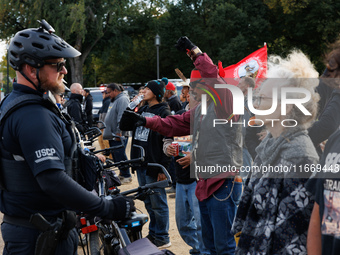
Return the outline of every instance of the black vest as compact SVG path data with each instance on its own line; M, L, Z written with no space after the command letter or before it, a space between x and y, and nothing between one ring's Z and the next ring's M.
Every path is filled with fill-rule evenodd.
M0 188L13 192L34 192L41 191L40 187L29 168L29 167L26 161L16 161L13 157L3 146L2 142L0 142L1 157L0 174ZM26 94L16 98L10 102L5 107L1 107L0 118L0 133L2 138L3 124L7 117L15 111L20 108L30 104L39 104L48 109L60 117L65 124L67 129L71 136L73 143L70 151L70 155L65 155L65 160L64 162L66 171L68 175L72 176L73 157L76 149L76 139L74 131L74 124L68 115L62 114L55 104L51 101L34 94ZM1 104L5 101L6 97Z
M206 179L213 177L228 169L239 169L242 165L242 125L238 124L231 126L230 123L213 126L214 119L219 119L216 114L214 104L210 103L207 108L207 115L201 115L201 104L197 107L194 113L193 142L192 147L194 151L192 153L195 170L201 169L202 170L217 170L214 172L201 172L198 177ZM238 122L242 122L241 118ZM228 116L224 117L228 119Z

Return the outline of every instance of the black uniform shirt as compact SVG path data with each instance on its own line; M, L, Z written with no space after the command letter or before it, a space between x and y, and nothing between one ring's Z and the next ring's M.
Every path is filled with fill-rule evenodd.
M52 169L56 169L65 170L64 162L65 152L69 152L71 148L72 142L70 135L61 119L51 111L43 106L38 104L32 104L21 107L13 113L5 120L2 137L3 147L13 155L16 160L25 160L28 165L28 169L36 176L40 173ZM9 215L24 217L28 217L32 213L39 211L46 215L54 215L66 209L53 198L41 192L34 192L30 193L1 191L0 207L2 212ZM38 94L40 93L28 87L15 83L13 91L3 104L2 109L13 99L23 94Z

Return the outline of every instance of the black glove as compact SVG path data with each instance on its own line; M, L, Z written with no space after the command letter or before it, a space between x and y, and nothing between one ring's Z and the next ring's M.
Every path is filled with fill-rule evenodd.
M146 118L137 113L134 112L129 110L125 110L120 121L119 128L123 131L130 131L134 129L134 127L138 126L142 126L146 125Z
M132 212L136 210L135 206L134 205L134 201L130 198L122 196L118 196L109 201L111 202L110 208L110 211L113 212L111 216L110 214L107 218L114 220L122 220L130 217Z
M189 37L184 36L180 37L175 45L176 48L180 51L186 52L187 54L187 52L192 50L192 49L197 46L193 44L188 38Z

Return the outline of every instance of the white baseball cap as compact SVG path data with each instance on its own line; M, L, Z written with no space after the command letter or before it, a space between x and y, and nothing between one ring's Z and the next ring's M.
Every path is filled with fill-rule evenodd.
M182 87L190 87L188 78L185 82L183 81L178 83L177 86Z

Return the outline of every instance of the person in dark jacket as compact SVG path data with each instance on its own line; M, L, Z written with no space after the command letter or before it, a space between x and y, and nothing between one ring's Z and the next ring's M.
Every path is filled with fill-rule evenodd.
M315 123L319 126L317 130L311 130L316 127L313 125L309 133L311 139L316 138L320 141L322 136L327 133L327 129L329 134L331 130L327 125L337 129L329 138L326 144L320 163L323 171L317 173L316 178L311 179L306 188L315 195L315 201L309 224L307 243L307 250L308 254L324 254L331 255L338 254L340 245L339 238L339 200L340 195L339 162L340 149L339 142L340 132L336 123L339 123L339 91L340 85L339 81L340 75L340 40L332 45L332 51L326 55L326 69L322 76L324 83L334 90L332 94L331 98L324 108L323 113L319 116L319 121Z
M168 82L168 83L166 86L166 90L164 96L169 105L171 112L175 113L182 109L182 104L178 97L176 93L176 88L174 84L172 82Z
M158 163L168 168L171 159L165 155L163 151L163 140L164 136L147 128L141 126L134 129L133 132L131 152L131 159L136 158L140 156L140 150L132 145L139 145L143 147L145 151L145 160L143 166L133 169L138 171L137 172L138 181L140 186L150 183L163 180L166 178L159 168L147 166L147 163ZM169 211L167 201L166 193L164 188L157 188L154 194L146 198L144 202L150 217L149 231L148 238L158 247L166 248L171 245L168 232L169 228ZM157 115L163 118L171 114L167 103L161 102L164 95L165 86L163 81L153 80L147 83L144 94L144 99L148 104L139 108L138 113L142 115L151 117ZM122 117L121 124L128 120Z
M70 88L71 92L70 98L68 102L66 104L67 108L67 112L72 118L75 121L78 131L83 134L85 129L84 128L85 123L84 120L84 114L83 114L81 105L83 101L83 88L81 84L77 83L73 83Z
M10 65L16 72L16 80L13 84L13 91L1 103L1 113L3 114L14 105L18 107L18 103L26 103L29 98L30 104L22 105L11 112L7 112L6 118L2 120L1 125L3 138L0 145L1 155L1 175L2 187L0 191L0 209L3 216L1 226L1 233L4 245L2 254L15 254L26 255L39 254L72 255L77 254L78 233L75 227L75 214L65 210L81 211L87 214L113 220L121 220L129 216L133 206L133 202L122 196L111 200L99 197L76 183L67 173L72 171L70 161L73 150L76 146L71 126L59 112L53 101L53 95L64 93L63 77L68 73L65 64L65 58L74 58L82 54L52 32L53 28L43 19L40 28L31 28L20 31L13 37L9 45L8 55ZM35 225L30 220L32 216L37 215L54 227L42 231L43 227ZM43 97L50 93L48 101Z
M333 90L331 94L327 99L327 101L323 107L323 109L320 109L318 119L311 127L308 131L313 143L316 148L320 157L322 154L322 143L328 139L334 132L338 130L340 123L340 115L339 111L340 105L340 88L335 88L329 87ZM324 81L320 80L320 86L325 86L327 85L322 85ZM324 94L321 94L321 99L325 99L323 98ZM322 107L320 103L320 107Z
M85 89L85 96L84 107L84 111L86 115L86 121L88 126L91 127L92 127L93 123L93 116L92 112L93 106L93 98L91 94L89 89Z

